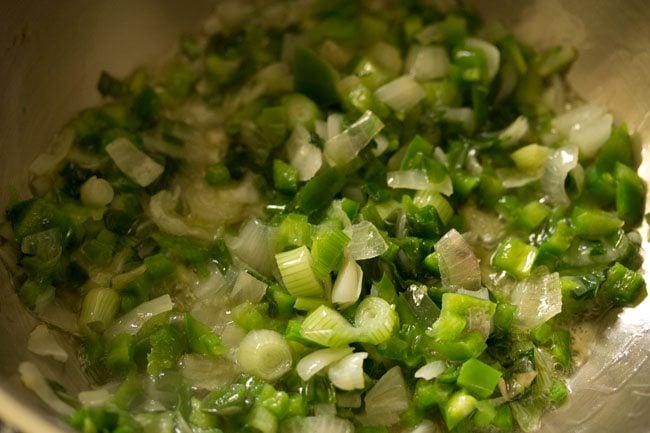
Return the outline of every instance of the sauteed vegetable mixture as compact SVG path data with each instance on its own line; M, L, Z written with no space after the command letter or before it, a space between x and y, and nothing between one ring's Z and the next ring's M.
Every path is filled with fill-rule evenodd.
M297 1L220 4L199 35L181 37L176 55L159 68L138 69L126 78L103 73L98 84L104 102L79 113L61 132L49 153L42 154L30 168L34 198L13 201L6 212L20 255L22 301L40 315L54 304L79 316L68 331L81 339L81 360L98 389L71 396L57 387L39 390L81 432L251 432L274 433L486 432L535 431L544 412L562 404L570 395L565 380L572 371L572 326L598 318L606 310L632 304L645 293L636 227L644 215L645 185L636 172L634 145L625 124L616 123L605 108L585 103L572 94L562 77L577 54L565 46L536 52L497 24L486 24L468 8L445 10L412 2ZM20 366L25 383L44 382L31 363Z

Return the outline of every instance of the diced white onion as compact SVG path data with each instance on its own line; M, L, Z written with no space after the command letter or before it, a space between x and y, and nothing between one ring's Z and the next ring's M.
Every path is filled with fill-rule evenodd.
M443 236L435 245L435 251L440 255L439 262L442 283L445 288L455 290L462 288L469 290L478 290L481 286L481 274L478 260L471 247L465 240L462 235L453 228Z
M343 131L329 138L324 145L324 154L328 161L333 165L344 165L353 160L363 148L365 148L376 135L383 129L384 125L380 119L370 111L366 111L358 120Z
M352 259L357 260L363 260L376 257L384 253L388 249L388 245L375 226L370 221L363 221L344 230L345 234L351 238L347 248L347 251Z
M218 228L224 225L234 224L252 216L258 216L262 214L262 199L255 185L255 176L247 173L241 181L217 188L211 186L201 178L184 188L182 199L189 208L192 221L196 220L202 225Z
M159 297L143 303L137 306L133 309L115 320L113 324L105 331L105 336L109 338L117 335L123 333L135 335L146 321L152 317L167 311L171 311L174 305L170 296L166 294Z
M409 170L403 170L391 171L387 173L387 185L392 188L397 189L409 189L421 191L424 190L428 190L432 192L439 192L449 197L453 192L453 185L449 176L445 176L439 183L432 182L425 171L417 169L411 169Z
M541 188L548 198L551 203L556 206L569 206L570 200L566 193L565 186L565 181L569 172L577 166L578 162L578 148L575 146L565 146L551 152L546 162L544 169L544 173L541 180Z
M92 207L100 207L108 205L113 200L114 192L112 187L109 182L104 179L92 176L80 187L80 198L83 204Z
M605 108L589 104L587 104L561 114L552 121L553 127L573 145L577 145L581 155L587 158L592 158L608 139L611 133L613 118L611 114L607 113Z
M41 373L37 366L30 362L22 362L18 368L21 380L24 385L33 392L45 403L56 412L62 415L71 415L74 411L74 409L59 398L49 385Z
M465 44L467 47L481 50L484 54L487 68L487 79L491 82L499 71L500 63L500 53L497 47L487 41L475 38L465 38Z
M354 433L354 426L350 421L330 415L319 415L321 416L299 417L295 417L288 420L283 424L282 433Z
M322 166L322 154L321 150L310 142L310 137L309 133L302 125L298 125L293 131L286 145L288 155L290 164L298 170L300 181L306 181L312 178Z
M342 130L343 118L342 114L338 113L333 113L328 116L326 124L327 130L327 140L339 134Z
M241 372L231 361L224 358L209 359L197 354L186 354L181 358L180 367L183 378L190 385L197 388L211 390L222 386L231 384Z
M75 136L74 129L71 127L66 127L55 137L47 152L40 154L31 164L28 169L29 173L39 177L54 172L57 167L65 158L71 150Z
M447 122L454 123L458 123L462 124L465 132L467 133L471 133L475 130L476 126L476 122L475 115L473 109L467 107L463 107L457 108L451 107L453 108L444 108L442 112L443 114L443 119Z
M426 364L418 369L414 374L414 378L421 378L426 380L430 380L436 378L446 370L446 366L445 362L440 360L436 360Z
M520 170L511 168L500 168L495 171L505 189L519 188L541 179L544 173L541 169L533 172L521 172Z
M439 431L437 426L431 420L425 419L414 427L403 432L404 433L436 433Z
M413 45L410 50L407 57L405 66L408 74L418 81L427 81L445 77L448 73L450 61L446 49L438 46L427 46Z
M78 393L78 399L80 403L84 406L102 406L108 403L113 396L107 389L103 388L99 388L94 390L82 391Z
M347 356L330 366L328 370L328 377L331 383L337 388L348 391L364 388L364 379L363 360L368 357L368 353L364 352L357 352Z
M351 305L357 301L361 293L363 276L363 271L356 261L349 257L346 257L341 268L338 273L336 280L332 289L331 299L334 304L339 304L341 308Z
M139 185L144 187L149 185L157 179L164 171L164 167L156 162L138 148L126 138L119 138L106 145L106 151L118 168Z
M365 413L357 418L362 425L369 426L389 426L398 422L402 413L408 408L409 400L406 384L399 366L395 366L386 372L367 393L364 399L365 405Z
M402 57L398 48L391 44L381 41L372 46L369 51L368 54L371 59L377 62L378 65L384 69L390 74L394 76L398 75L402 70Z
M296 366L296 372L302 380L307 381L316 374L336 362L342 359L353 352L353 348L349 347L340 347L338 348L331 348L321 349L308 354L301 359Z
M30 334L27 345L28 350L38 355L45 356L51 356L57 361L65 363L67 360L69 355L61 345L57 341L54 336L50 333L49 328L45 325L42 324L35 327L33 331Z
M275 258L273 248L275 240L275 231L257 219L253 218L245 223L241 228L237 237L226 237L226 244L231 252L245 263L258 272L268 277L271 276L275 267Z
M414 79L407 75L404 75L382 86L375 91L375 96L394 110L398 112L407 112L418 104L425 96L425 91Z
M374 139L376 146L372 151L373 155L375 156L379 156L383 154L388 148L390 143L388 139L383 135L382 134L378 134Z
M489 292L487 288L486 287L482 287L478 290L474 290L458 289L457 293L460 294L471 296L475 297L479 299L489 300Z
M149 203L149 214L152 220L162 231L178 236L189 236L201 238L210 237L205 230L195 227L189 225L187 221L175 211L178 201L179 192L175 193L166 190L162 190L150 198Z
M266 292L268 285L244 271L239 273L239 274L231 293L231 299L236 305L247 301L255 304L259 303L264 296Z
M529 277L515 284L510 295L510 300L517 308L514 324L525 329L531 329L545 322L561 312L562 306L562 298L560 275L556 272L548 274L545 269L541 268Z
M524 116L520 116L499 134L499 139L502 147L510 147L515 145L519 143L529 132L529 124L528 119Z

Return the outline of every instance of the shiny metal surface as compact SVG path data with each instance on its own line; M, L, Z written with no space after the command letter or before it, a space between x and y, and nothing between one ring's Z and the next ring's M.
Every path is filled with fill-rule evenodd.
M100 71L106 69L118 75L125 73L137 65L155 60L166 53L181 32L196 27L209 6L207 1L140 0L48 1L25 0L0 3L0 206L4 207L12 186L25 195L26 166L47 144L49 139L72 113L97 101L95 83ZM650 119L650 25L650 4L642 0L615 2L608 0L503 0L499 1L473 0L474 4L488 17L500 20L526 41L540 49L560 42L572 44L579 49L580 57L569 76L570 82L582 97L610 108L618 120L625 120L644 145L641 172L647 181L650 177ZM588 362L571 378L572 400L567 406L545 417L542 432L601 433L609 432L644 433L650 431L650 366L650 298L637 307L610 314L599 327L586 334L590 352ZM16 365L26 358L37 363L48 377L55 378L74 392L84 387L86 383L74 358L63 366L48 364L26 351L27 336L36 322L18 303L7 271L0 264L0 416L28 433L69 432L17 379ZM646 224L642 229L643 238L648 238ZM646 264L645 273L648 282L650 273ZM650 251L646 241L644 251Z

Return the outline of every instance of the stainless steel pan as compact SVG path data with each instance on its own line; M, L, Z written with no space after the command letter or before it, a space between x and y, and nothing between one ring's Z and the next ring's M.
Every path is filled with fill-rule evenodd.
M20 194L26 194L26 168L31 160L46 147L49 139L75 111L98 101L95 84L101 70L106 69L117 75L125 74L135 66L160 58L172 47L179 34L197 27L210 6L207 0L188 2L169 0L57 0L19 0L0 2L0 207L4 206L14 186ZM523 39L540 48L567 42L579 48L580 58L568 77L580 96L610 108L619 120L625 120L633 131L637 132L641 143L650 144L650 30L650 3L642 0L613 1L609 0L473 0L474 4L488 17L501 20ZM610 432L647 433L650 429L650 298L635 308L613 313L593 332L585 337L592 344L588 361L571 379L572 399L567 406L545 417L542 432ZM36 322L19 304L8 271L0 264L0 418L28 433L70 431L19 383L16 370L19 361L28 359L36 362L47 376L55 378L74 393L87 385L75 357L63 366L50 364L26 351L27 336ZM646 180L650 177L650 150L644 145L641 171ZM65 344L72 344L64 335L58 335ZM648 236L646 226L641 229L644 239ZM650 251L646 242L643 251ZM646 264L646 282L649 275Z

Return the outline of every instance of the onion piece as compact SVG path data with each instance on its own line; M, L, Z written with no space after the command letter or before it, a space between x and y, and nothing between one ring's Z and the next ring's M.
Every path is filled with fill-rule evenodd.
M283 424L282 433L354 433L354 426L350 421L339 418L335 416L327 415L318 415L320 416L300 417L295 417L290 419Z
M366 147L375 136L383 129L384 125L382 121L374 114L370 111L366 111L356 122L340 133L330 137L326 142L324 146L324 154L327 160L333 165L345 165L354 159L362 149ZM328 130L330 129L328 118Z
M443 236L435 245L435 250L440 255L439 262L442 283L445 288L455 290L462 288L469 290L478 290L481 286L481 274L478 260L471 247L465 240L462 235L453 228Z
M65 363L68 359L68 354L62 346L61 346L50 332L49 328L45 325L42 324L35 327L33 331L30 334L27 345L27 349L33 353L43 356L50 356L56 360Z
M344 308L353 304L358 300L362 290L363 272L360 266L350 257L346 256L342 265L332 289L331 301L336 304L340 304L340 308Z
M501 147L511 147L517 144L528 134L530 129L528 119L524 116L520 116L501 132L498 137L500 141Z
M500 61L500 52L497 47L487 41L475 38L465 38L465 45L470 48L481 50L484 54L487 68L487 79L491 82L499 71Z
M436 360L428 363L418 369L414 374L414 378L421 378L426 380L430 380L436 378L445 371L447 367L444 361L440 360Z
M110 402L110 401L113 396L107 389L103 388L99 388L94 390L82 391L78 393L78 399L80 403L84 406L102 406Z
M370 221L363 221L345 229L344 233L351 239L347 247L347 251L352 259L357 260L363 260L373 258L379 256L388 250L388 245L376 227Z
M377 98L388 105L394 110L398 112L407 112L418 104L426 95L424 90L414 79L407 75L404 75L382 86L378 89L374 93Z
M425 171L417 169L413 169L409 170L404 170L392 171L387 173L387 184L390 188L399 189L424 190L431 189L429 179Z
M402 70L402 56L399 49L395 46L386 42L380 41L373 45L368 52L368 56L391 75L394 76L398 75Z
M445 77L448 72L450 63L448 54L445 48L438 46L429 46L413 45L410 49L406 61L405 68L409 75L413 77L416 81L426 81L433 80Z
M164 171L164 167L156 162L146 154L138 149L135 145L125 138L119 138L106 145L106 151L116 165L123 173L134 181L140 186L145 187L154 182Z
M390 144L389 140L384 135L380 134L378 134L378 135L374 137L374 141L376 145L376 146L372 151L373 155L377 157L383 154L388 148Z
M399 366L395 366L386 372L367 393L364 399L365 407L365 413L356 419L364 426L389 426L398 422L402 413L408 408L409 400L406 384Z
M442 117L444 121L451 123L458 123L463 124L464 132L470 134L475 130L476 126L476 118L473 109L466 107L461 107L459 108L444 108L442 111Z
M36 365L30 362L22 362L18 368L21 380L24 385L33 392L45 403L56 412L62 415L71 415L74 411L74 409L59 398L49 385L44 377Z
M268 285L251 275L245 271L239 272L239 274L231 292L231 299L236 305L247 301L256 304L260 302L264 296L268 287Z
M190 385L197 388L211 390L222 386L231 384L240 374L240 370L230 361L223 358L209 359L197 354L185 354L181 359L180 366L183 379Z
M555 129L572 144L578 146L580 153L583 157L592 158L607 140L611 133L613 118L603 107L590 104L586 104L563 113L552 120L552 124Z
M66 157L72 148L75 137L75 133L73 127L66 127L58 134L54 138L47 152L40 154L31 164L28 169L30 174L36 176L43 176L54 172L59 165Z
M354 349L350 347L340 347L336 348L328 348L315 351L303 357L296 366L296 372L302 380L307 381L312 377L332 364L342 359L353 352Z
M167 311L171 311L174 305L170 296L166 294L159 297L143 303L137 306L133 309L115 320L113 324L105 331L105 336L109 338L117 335L123 333L135 335L146 321L152 317Z
M249 332L241 342L238 350L237 359L239 365L243 371L256 376L267 381L273 381L278 379L290 370L293 362L291 350L288 344L282 335L274 331L263 329Z
M439 431L437 426L431 420L425 419L415 426L403 432L404 433L436 433Z
M208 233L204 230L190 226L185 219L176 213L175 209L177 205L179 193L174 193L164 190L159 192L150 198L148 208L151 219L162 231L178 236L190 236L204 239L209 237Z
M298 170L299 178L302 181L306 181L312 178L322 166L322 154L321 150L310 142L310 137L309 133L302 125L298 125L293 131L286 144L286 148L290 164Z
M538 268L531 276L515 284L510 294L510 302L517 307L514 320L514 325L526 329L531 329L545 322L561 312L562 308L562 301L561 282L558 272L550 273L544 268Z
M328 377L331 383L337 388L348 391L364 388L364 379L363 360L368 357L368 353L364 352L358 352L346 356L328 368Z
M275 268L275 258L273 248L275 241L275 229L264 224L256 218L251 218L241 227L237 237L226 237L226 244L231 252L245 263L256 271L268 277L272 275Z
M565 189L565 181L569 172L577 166L578 162L578 148L572 145L559 148L551 152L544 167L544 172L541 181L541 188L551 203L556 206L570 206L570 201Z

